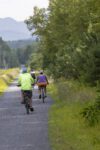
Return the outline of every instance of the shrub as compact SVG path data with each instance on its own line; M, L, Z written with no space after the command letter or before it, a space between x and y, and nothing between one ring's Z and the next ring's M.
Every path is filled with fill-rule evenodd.
M85 108L84 109L81 114L82 114L82 115L86 120L89 124L90 125L94 125L98 123L100 118L100 95L98 95L94 103L94 104L91 105Z

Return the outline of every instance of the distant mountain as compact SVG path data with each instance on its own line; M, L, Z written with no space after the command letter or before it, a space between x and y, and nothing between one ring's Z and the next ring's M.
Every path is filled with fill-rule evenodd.
M1 19L0 17L0 38L1 36L3 40L6 41L13 41L17 40L28 39L32 38L31 33L29 32L25 23L21 21L22 22L19 22L11 18L5 18Z

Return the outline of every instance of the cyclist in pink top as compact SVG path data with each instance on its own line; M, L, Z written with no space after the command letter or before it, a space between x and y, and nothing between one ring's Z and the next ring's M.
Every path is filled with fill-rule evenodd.
M41 69L40 74L41 75L37 76L36 82L38 86L39 92L39 98L41 98L41 87L44 86L45 92L45 98L46 96L46 88L47 84L49 84L48 80L46 75L43 74L43 69L42 71Z

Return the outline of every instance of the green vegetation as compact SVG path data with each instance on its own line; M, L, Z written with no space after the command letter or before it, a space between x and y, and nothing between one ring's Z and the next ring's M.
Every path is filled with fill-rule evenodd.
M41 56L40 63L40 67L47 70L49 75L57 82L62 78L65 79L65 83L63 81L59 84L57 83L55 89L52 86L53 90L52 92L53 98L57 100L52 108L50 118L51 116L50 126L52 143L53 143L54 150L91 150L100 150L100 135L98 132L100 129L99 125L100 117L100 98L95 90L94 90L98 83L100 88L100 18L100 0L73 0L75 1L67 0L50 0L49 5L47 9L34 7L33 17L32 15L25 21L29 29L30 30L39 37L39 51ZM31 60L31 64L34 68L34 62L37 66L37 59ZM89 124L96 126L89 126ZM66 83L66 80L70 81Z
M29 39L28 40L24 40L12 41L7 41L8 46L12 49L24 48L28 46L26 45L31 45L35 42L33 40Z
M39 41L40 47L40 52L42 53L43 57L43 65L42 63L43 68L49 70L49 74L50 74L54 77L52 78L57 78L61 77L78 79L82 81L87 82L95 86L97 81L100 76L100 64L99 62L100 58L96 60L96 56L98 56L98 52L100 52L100 1L94 0L76 0L72 1L68 0L50 0L49 6L48 9L43 9L45 8L40 9L36 7L34 9L34 13L32 17L31 15L27 21L26 19L26 23L29 29L30 30L34 32L32 33L38 35L40 42Z
M96 98L96 89L88 86L87 87L83 85L78 82L72 81L60 81L55 84L52 84L48 86L49 93L52 97L55 100L53 105L50 110L49 115L50 119L49 120L49 133L51 144L54 150L99 150L100 148L100 132L99 134L100 127L100 123L99 123L94 126L89 126L82 117L81 113L84 108L85 107L90 104L93 103L94 103L94 99Z
M99 134L100 126L100 90L97 96L97 84L100 88L100 0L49 0L49 5L47 9L34 7L33 17L32 15L25 21L28 27L38 38L36 42L23 48L18 48L15 50L10 49L1 38L0 41L0 68L14 67L20 64L26 64L34 69L41 68L46 70L51 78L53 78L56 83L49 86L49 90L51 95L55 102L50 111L49 131L50 137L51 142L54 150L100 150L100 132ZM0 81L3 86L2 89L6 87L8 80L8 75L5 79L5 75L1 75ZM63 80L59 79L63 78Z
M87 120L85 121L89 121L87 122L92 126L96 124L100 121L100 95L98 95L94 103L95 104L92 104L85 108L84 109L81 114L82 114L82 116Z
M36 54L33 53L36 53L38 50L38 42L26 41L21 41L15 42L13 43L12 41L11 44L15 44L15 46L16 47L12 46L9 43L11 42L6 43L8 42L3 41L1 37L0 39L0 68L5 69L11 68L18 67L22 64L30 64L30 56L32 59L31 54L32 56ZM12 47L13 47L16 49L12 49ZM19 48L17 48L18 46L19 43ZM8 44L10 45L11 46L8 46Z
M30 45L25 46L27 47L21 48L16 49L16 53L19 64L30 64L30 60L33 55L35 55L35 54L38 50L38 43L37 42L33 42L33 43L34 44ZM31 55L32 55L32 56L31 57Z
M14 78L15 79L19 72L19 69L9 69L7 70L0 70L0 94L2 94L11 82Z
M17 59L15 51L14 51L11 49L9 47L6 43L6 42L3 41L1 37L0 40L0 68L4 68L2 69L6 68L4 69L16 67L18 66L18 59Z

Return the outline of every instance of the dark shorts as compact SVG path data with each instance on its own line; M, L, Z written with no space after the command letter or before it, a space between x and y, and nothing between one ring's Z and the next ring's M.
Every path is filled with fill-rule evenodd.
M46 88L46 86L38 86L38 89L41 90L41 88L47 89Z
M22 94L24 95L25 94L30 98L32 98L32 90L22 90Z

